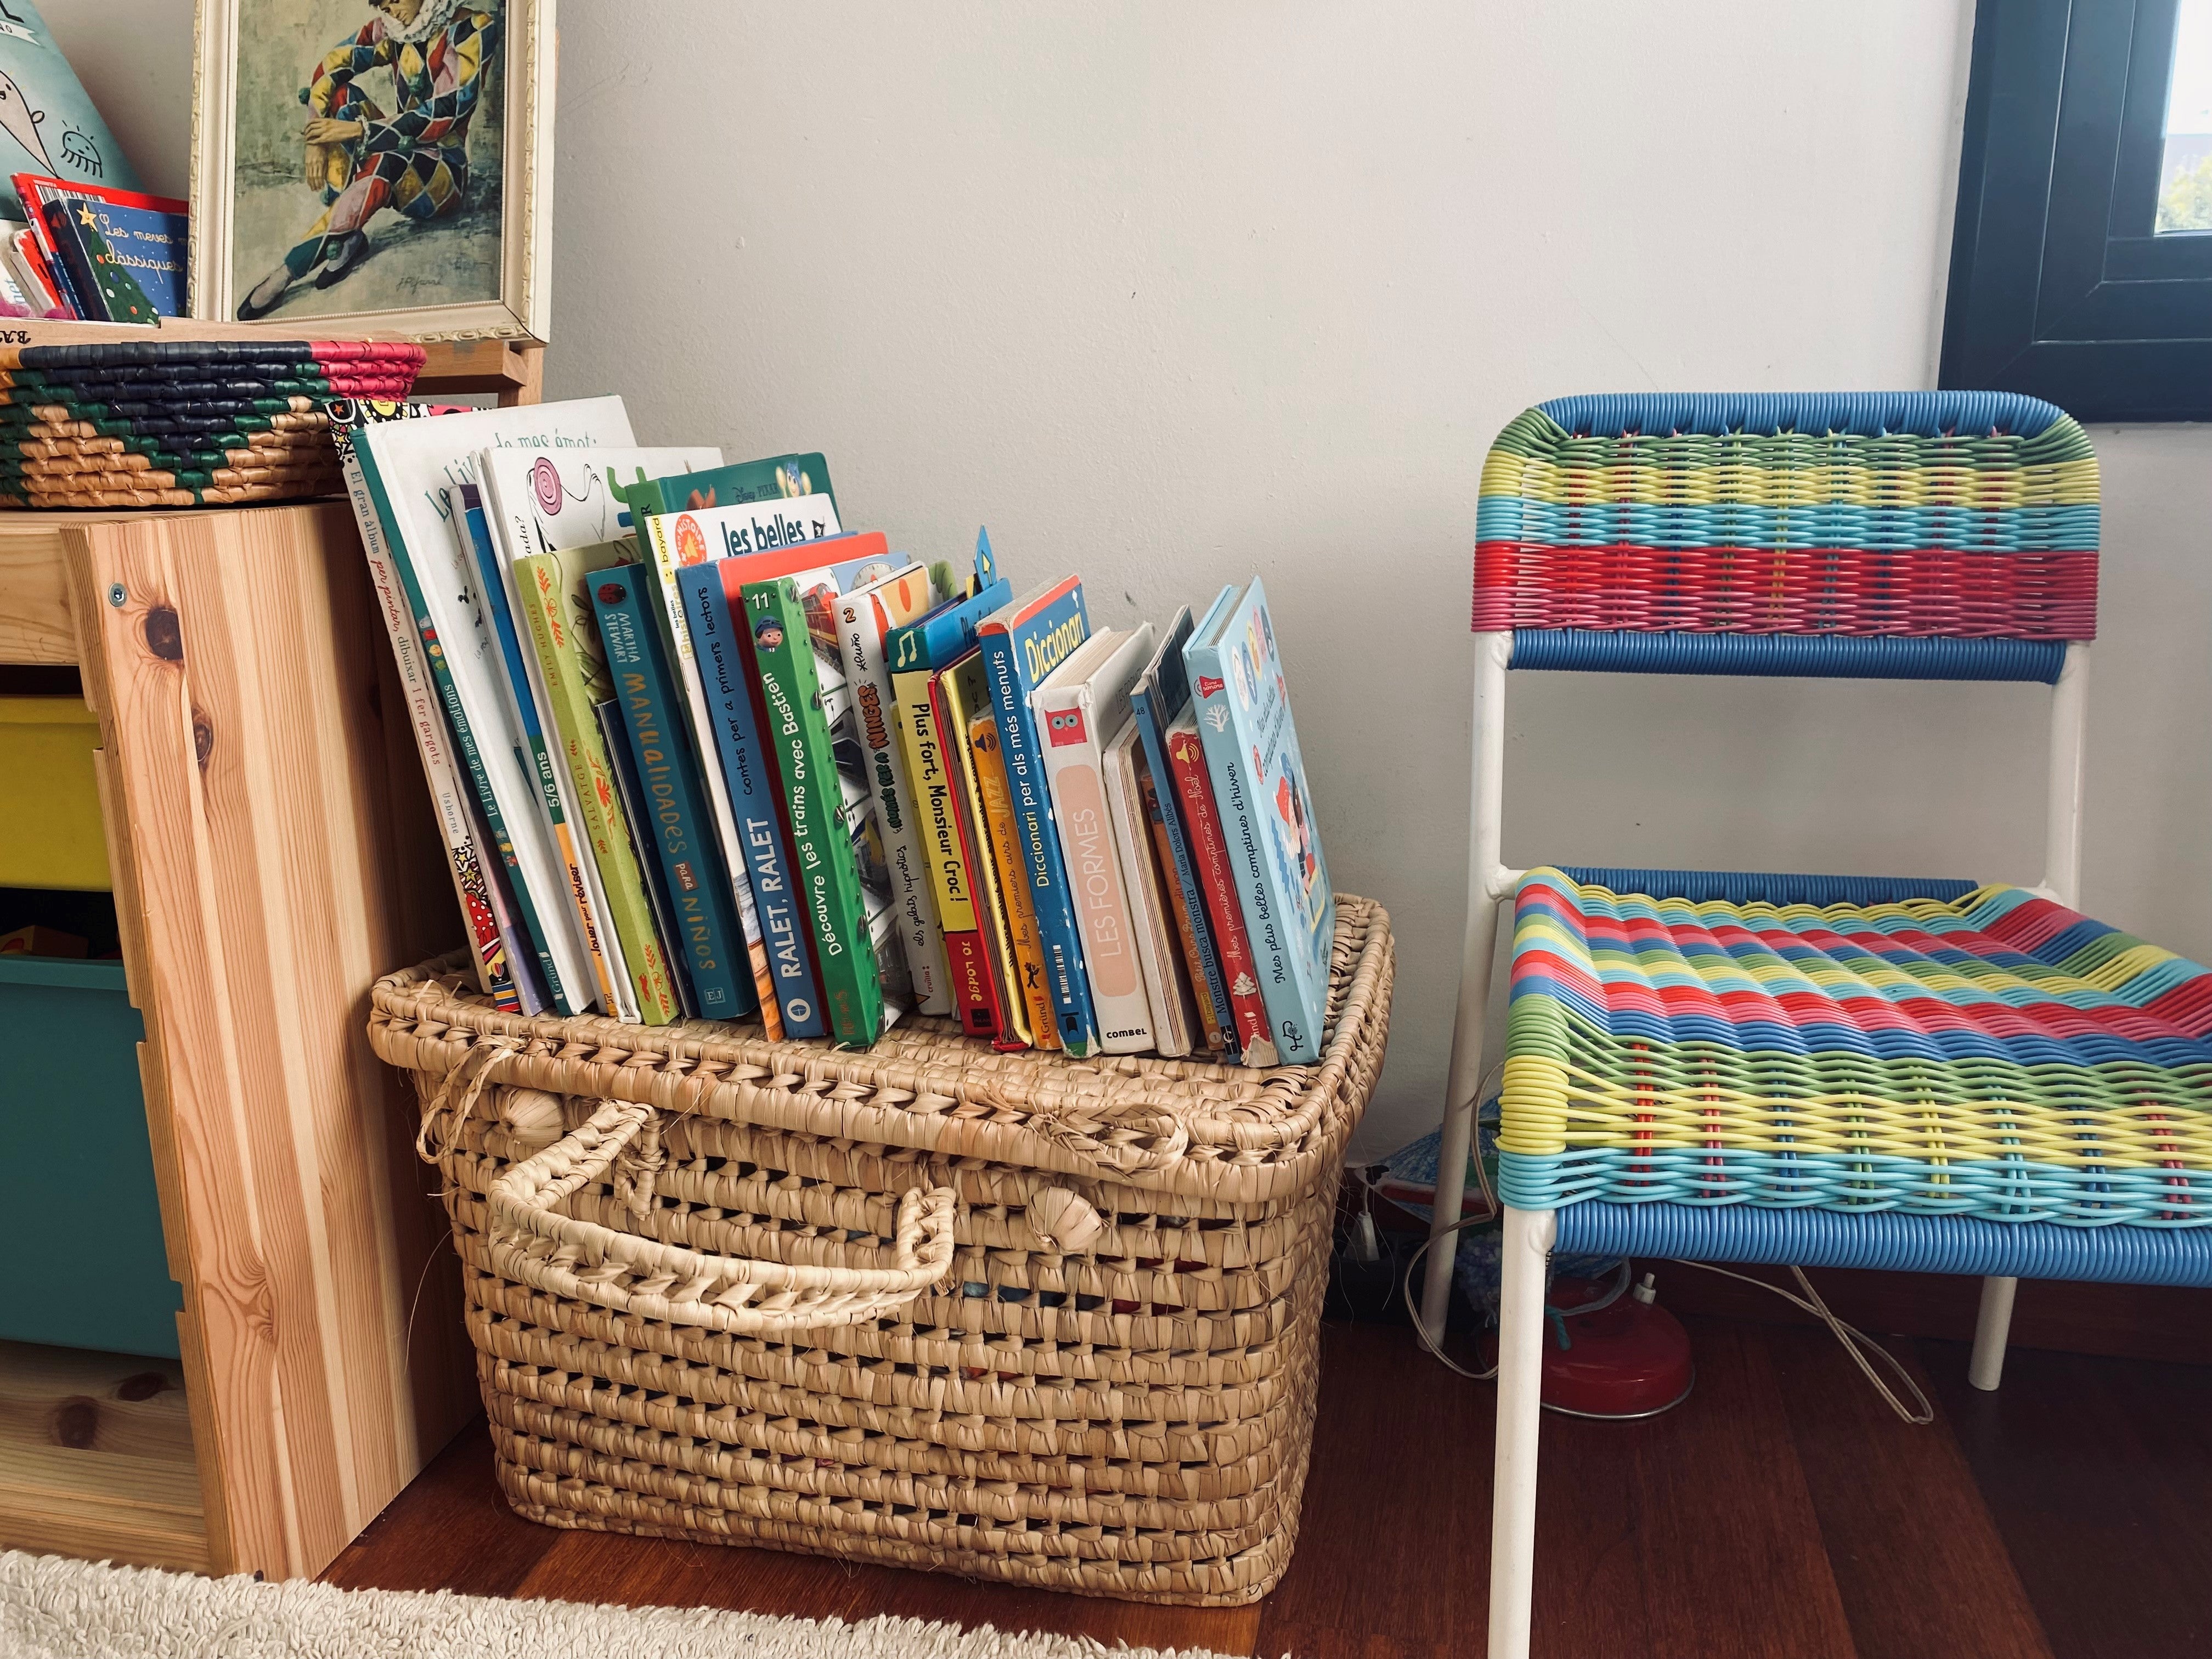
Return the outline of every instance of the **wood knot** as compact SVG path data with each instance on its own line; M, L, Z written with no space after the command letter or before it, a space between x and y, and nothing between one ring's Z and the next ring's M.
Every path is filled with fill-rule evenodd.
M124 1379L116 1386L115 1394L118 1400L131 1402L141 1401L155 1396L167 1390L172 1386L169 1378L161 1372L149 1371L135 1374Z
M169 662L182 662L184 656L180 620L174 608L166 604L149 607L142 621L142 632L148 649L156 657Z
M85 1395L66 1397L55 1406L48 1430L52 1443L71 1449L86 1449L93 1448L100 1424L100 1402Z
M203 710L196 705L191 709L193 739L198 766L204 775L206 772L215 741L215 733L211 720Z

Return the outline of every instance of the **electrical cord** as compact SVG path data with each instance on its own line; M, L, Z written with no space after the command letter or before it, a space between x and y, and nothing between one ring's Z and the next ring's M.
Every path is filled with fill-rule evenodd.
M1934 1421L1935 1411L1925 1395L1899 1360L1881 1345L1837 1316L1815 1291L1802 1267L1792 1265L1789 1269L1805 1294L1802 1297L1775 1284L1707 1262L1674 1259L1678 1265L1698 1268L1771 1291L1820 1320L1837 1338L1876 1391L1900 1419L1911 1425L1927 1425ZM1910 1394L1917 1408L1910 1410L1869 1361L1869 1352L1879 1357Z

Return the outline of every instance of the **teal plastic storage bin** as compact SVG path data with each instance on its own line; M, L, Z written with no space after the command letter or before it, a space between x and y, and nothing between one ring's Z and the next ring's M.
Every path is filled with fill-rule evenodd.
M6 1285L0 1289L0 1339L173 1358L179 1354L175 1318L182 1296L168 1274L135 1045L143 1037L142 1017L129 1003L121 963L0 957L0 1133L9 1151L0 1160L0 1251L9 1263Z

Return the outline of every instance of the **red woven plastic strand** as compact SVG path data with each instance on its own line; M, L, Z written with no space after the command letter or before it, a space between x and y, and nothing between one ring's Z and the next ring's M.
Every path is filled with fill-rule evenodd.
M1475 550L1473 627L1477 632L1523 628L1660 631L1793 633L2086 640L2094 636L2099 557L2094 550L1973 552L1954 550L1702 548L1662 549L1631 545L1570 547L1488 540Z

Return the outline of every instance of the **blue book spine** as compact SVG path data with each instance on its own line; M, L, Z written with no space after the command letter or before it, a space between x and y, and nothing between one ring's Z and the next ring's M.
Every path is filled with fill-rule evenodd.
M827 1036L819 988L806 947L810 925L787 878L792 866L789 844L775 805L775 787L767 771L733 617L715 562L681 568L677 581L690 629L722 773L726 784L787 1036L798 1039Z
M668 668L650 620L651 592L645 567L633 563L594 574L591 583L594 608L650 820L646 825L664 871L682 933L677 944L689 969L702 1017L715 1019L739 1018L757 1006L727 879L713 848L702 787L684 741Z
M1204 982L1200 988L1214 1007L1217 1024L1233 1056L1236 1052L1236 1024L1206 910L1204 893L1199 885L1181 816L1180 796L1164 747L1164 731L1181 714L1181 700L1167 709L1158 705L1167 701L1148 688L1132 697L1132 709L1160 806L1162 821L1171 854L1174 877L1182 892ZM1170 641L1170 652L1180 653L1180 641Z
M1086 1057L1097 1048L1097 1028L1038 742L1029 700L1036 684L1088 635L1079 584L1042 612L1017 617L1012 625L994 620L976 634L991 694L1035 915L1063 1048L1073 1057ZM1068 644L1051 663L1038 656L1043 672L1032 676L1026 647L1056 629Z
M1282 1060L1294 1065L1318 1062L1328 993L1328 955L1334 935L1334 908L1311 822L1302 760L1261 586L1256 579L1223 622L1215 623L1219 601L1185 653L1203 745L1267 1010ZM1312 874L1305 886L1297 883L1291 861Z

